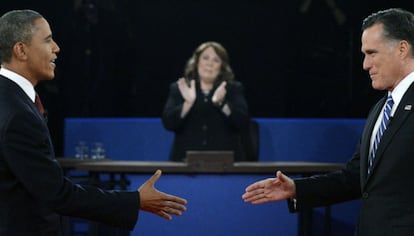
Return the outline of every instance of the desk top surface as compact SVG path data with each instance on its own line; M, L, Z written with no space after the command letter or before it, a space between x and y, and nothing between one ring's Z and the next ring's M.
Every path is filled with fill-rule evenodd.
M71 169L82 170L91 172L112 173L139 174L152 173L159 169L163 171L163 173L174 173L178 174L183 173L191 174L202 173L239 174L263 174L274 173L278 170L291 174L309 174L324 173L339 170L343 167L343 164L337 163L305 162L236 162L231 165L220 163L206 163L208 162L197 163L190 166L184 162L154 161L98 160L80 160L72 158L56 158L64 169Z

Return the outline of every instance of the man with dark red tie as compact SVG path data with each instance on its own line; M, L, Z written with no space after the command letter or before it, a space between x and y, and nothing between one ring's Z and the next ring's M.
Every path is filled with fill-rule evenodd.
M0 19L0 56L1 60L0 79L0 236L44 236L61 235L60 215L74 216L100 222L112 226L132 230L137 222L139 209L148 211L166 219L171 219L173 215L181 215L185 209L186 200L179 197L161 192L154 188L155 183L161 175L160 169L136 191L106 191L93 187L76 185L63 176L63 172L55 158L53 147L48 129L43 117L42 111L35 105L36 98L35 86L41 81L54 79L55 62L60 49L52 37L52 33L48 23L39 13L31 10L15 10L4 14Z

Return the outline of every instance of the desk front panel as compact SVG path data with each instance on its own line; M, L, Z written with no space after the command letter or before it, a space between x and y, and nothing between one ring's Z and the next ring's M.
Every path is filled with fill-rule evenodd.
M147 236L145 235L162 236L166 235L173 236L221 236L238 235L242 236L265 235L277 235L296 236L298 229L298 215L288 213L287 205L285 201L278 203L265 204L256 206L244 203L241 197L247 184L270 176L268 175L241 175L199 174L195 175L179 174L163 174L156 184L156 189L181 196L188 200L187 211L180 217L176 217L171 221L167 221L154 215L145 212L141 212L135 229L131 232L131 236ZM151 175L127 176L131 181L130 189L137 189Z
M298 215L289 213L285 201L260 205L252 205L244 203L241 198L247 185L261 179L273 177L278 169L288 172L291 177L297 177L315 172L325 172L339 169L342 165L329 163L285 162L251 163L235 163L235 167L227 169L227 173L192 173L190 168L184 163L131 161L78 161L68 158L58 159L66 169L86 171L90 171L93 175L99 175L102 180L108 179L108 173L115 174L116 179L125 174L130 183L128 189L135 190L150 177L157 168L164 170L163 174L156 185L159 190L184 197L188 200L188 211L181 217L177 217L172 221L167 221L146 212L141 212L138 223L131 235L242 235L279 235L296 236L298 232ZM355 219L349 216L358 211L356 204L346 204L333 206L334 210L332 219L334 235L352 235ZM324 209L316 209L314 220L320 221L313 224L316 228L312 232L316 235L323 235L324 219ZM343 219L336 216L348 216ZM335 234L339 232L344 234Z

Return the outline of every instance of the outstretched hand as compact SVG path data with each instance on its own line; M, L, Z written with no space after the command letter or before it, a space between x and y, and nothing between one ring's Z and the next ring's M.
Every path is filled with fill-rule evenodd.
M285 175L281 171L277 171L276 178L270 178L259 181L254 183L250 185L246 188L246 192L241 196L245 202L249 202L253 204L259 204L284 200L295 197L296 193L295 183L292 179Z
M186 210L185 204L188 202L185 199L172 195L161 192L154 187L156 181L160 178L161 174L161 170L157 170L151 178L147 180L144 184L139 187L138 191L140 195L140 209L157 215L163 218L170 220L173 219L171 215L175 215L179 216L183 214L181 213Z

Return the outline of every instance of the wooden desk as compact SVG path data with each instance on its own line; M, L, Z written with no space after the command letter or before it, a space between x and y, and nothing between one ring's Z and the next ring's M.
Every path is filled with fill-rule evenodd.
M274 174L276 170L280 170L283 172L288 174L308 176L313 174L324 173L341 169L344 164L336 163L302 162L236 162L231 166L226 166L215 168L217 166L208 166L204 168L197 166L190 166L186 163L176 162L156 161L152 162L148 161L133 161L111 160L81 160L70 158L57 158L63 168L70 169L83 170L91 172L107 173L130 174L137 174L152 173L159 169L163 170L163 173L178 174L195 174L199 173L204 174L212 173L229 174Z
M61 158L56 158L56 159L59 163L63 169L73 169L75 168L77 164L85 162L85 160L82 160L69 157L65 158L59 157Z

